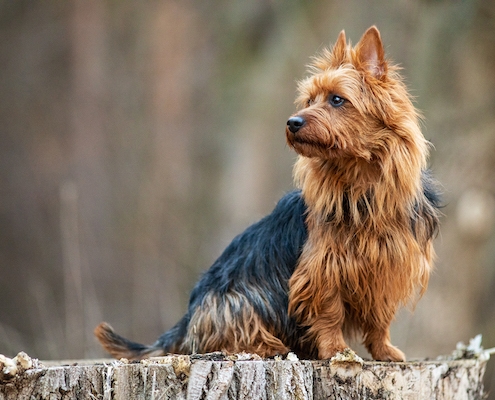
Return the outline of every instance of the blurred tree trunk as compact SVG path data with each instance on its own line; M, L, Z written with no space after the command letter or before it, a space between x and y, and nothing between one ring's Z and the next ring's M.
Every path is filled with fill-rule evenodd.
M147 158L142 177L137 186L137 229L135 237L135 265L132 281L132 330L136 336L144 331L155 332L164 326L170 326L177 321L184 307L182 291L184 275L181 271L185 250L189 248L189 234L187 221L191 216L191 171L193 160L193 145L192 123L195 112L192 108L195 85L191 78L194 74L195 60L200 61L194 51L198 39L196 28L198 21L194 10L188 2L168 1L155 3L150 12L150 20L146 32L149 43L149 55L144 66L148 71L149 79L147 83L149 90L148 109L150 124Z
M70 21L71 43L72 91L70 109L71 133L69 137L69 176L61 184L60 190L62 243L64 258L63 274L64 278L65 303L66 353L75 356L79 354L87 354L93 343L90 327L101 319L96 294L92 271L103 269L110 263L108 236L111 214L110 201L111 184L108 169L107 136L105 124L105 111L108 100L105 78L106 53L105 8L101 2L92 0L87 2L73 4L72 15Z

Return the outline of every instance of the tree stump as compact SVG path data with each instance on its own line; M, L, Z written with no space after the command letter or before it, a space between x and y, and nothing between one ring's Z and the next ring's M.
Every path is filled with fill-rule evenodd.
M482 399L484 395L482 380L489 353L483 352L460 359L453 357L432 361L389 363L365 361L350 352L344 356L322 361L299 360L291 354L285 359L280 358L263 360L256 356L244 354L233 356L225 356L218 353L203 355L175 355L147 359L140 362L105 360L67 362L68 365L48 365L55 362L42 364L36 360L22 364L19 360L3 359L3 372L0 376L0 400L27 399L117 399L189 399L193 400L236 399L423 399Z

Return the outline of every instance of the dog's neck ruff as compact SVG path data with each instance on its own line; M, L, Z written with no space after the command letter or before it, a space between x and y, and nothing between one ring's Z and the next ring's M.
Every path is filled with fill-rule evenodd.
M301 190L308 208L307 222L311 224L331 223L336 226L374 229L378 225L383 226L382 221L409 224L411 212L420 192L420 169L413 175L404 180L400 179L400 170L394 173L395 178L390 180L390 175L384 174L381 166L377 164L370 164L363 160L347 160L341 162L299 156L294 168L294 175L296 184Z

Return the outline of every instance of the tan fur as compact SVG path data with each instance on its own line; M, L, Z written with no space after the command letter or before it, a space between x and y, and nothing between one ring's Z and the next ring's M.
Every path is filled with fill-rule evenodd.
M144 358L166 355L162 349L150 348L138 353L129 349L122 340L122 339L108 323L102 322L95 328L94 333L96 337L106 351L114 357L118 359L125 358L131 360L140 360Z
M162 348L153 346L146 346L141 350L130 348L126 339L115 333L112 327L104 322L98 325L93 332L106 351L116 358L126 358L130 360L139 360L147 357L160 356L170 353L186 354L207 353L221 351L227 354L234 354L244 352L257 354L263 357L270 357L280 354L285 354L289 352L289 348L278 338L254 310L248 299L238 292L228 292L220 298L217 294L210 293L205 296L201 304L192 315L188 327L187 333L179 345L166 351Z
M271 333L247 300L240 293L228 293L221 300L214 294L207 295L201 305L192 316L187 335L181 350L185 353L206 353L220 350L226 353L233 354L243 352L259 354L262 358L286 353L290 350L277 338Z
M419 127L418 116L396 67L390 65L384 58L383 46L377 28L371 27L354 48L347 44L343 31L332 51L326 51L315 60L310 70L312 75L300 83L298 103L302 110L296 114L306 120L305 126L295 134L287 131L288 142L300 155L294 167L295 181L301 189L308 207L307 222L309 236L295 272L290 280L289 311L303 325L309 327L309 335L317 344L319 358L329 358L346 347L343 331L362 332L366 346L375 359L400 361L405 358L403 353L390 344L389 327L399 306L409 302L426 289L434 253L425 229L419 230L421 238L410 229L415 204L424 202L420 175L425 167L428 147ZM328 99L333 93L347 100L344 106L335 108L328 104Z

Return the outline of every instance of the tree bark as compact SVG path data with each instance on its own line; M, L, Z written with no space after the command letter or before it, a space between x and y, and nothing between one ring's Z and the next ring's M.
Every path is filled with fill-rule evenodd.
M71 365L43 365L38 362L15 373L0 375L0 400L23 399L152 399L209 399L383 399L482 399L484 395L482 380L488 358L483 356L465 359L394 363L375 362L349 359L318 361L299 360L295 357L283 360L262 360L255 356L243 355L225 357L215 353L211 355L191 356L176 355L149 359L138 363L131 363L124 361L84 361L70 362Z

